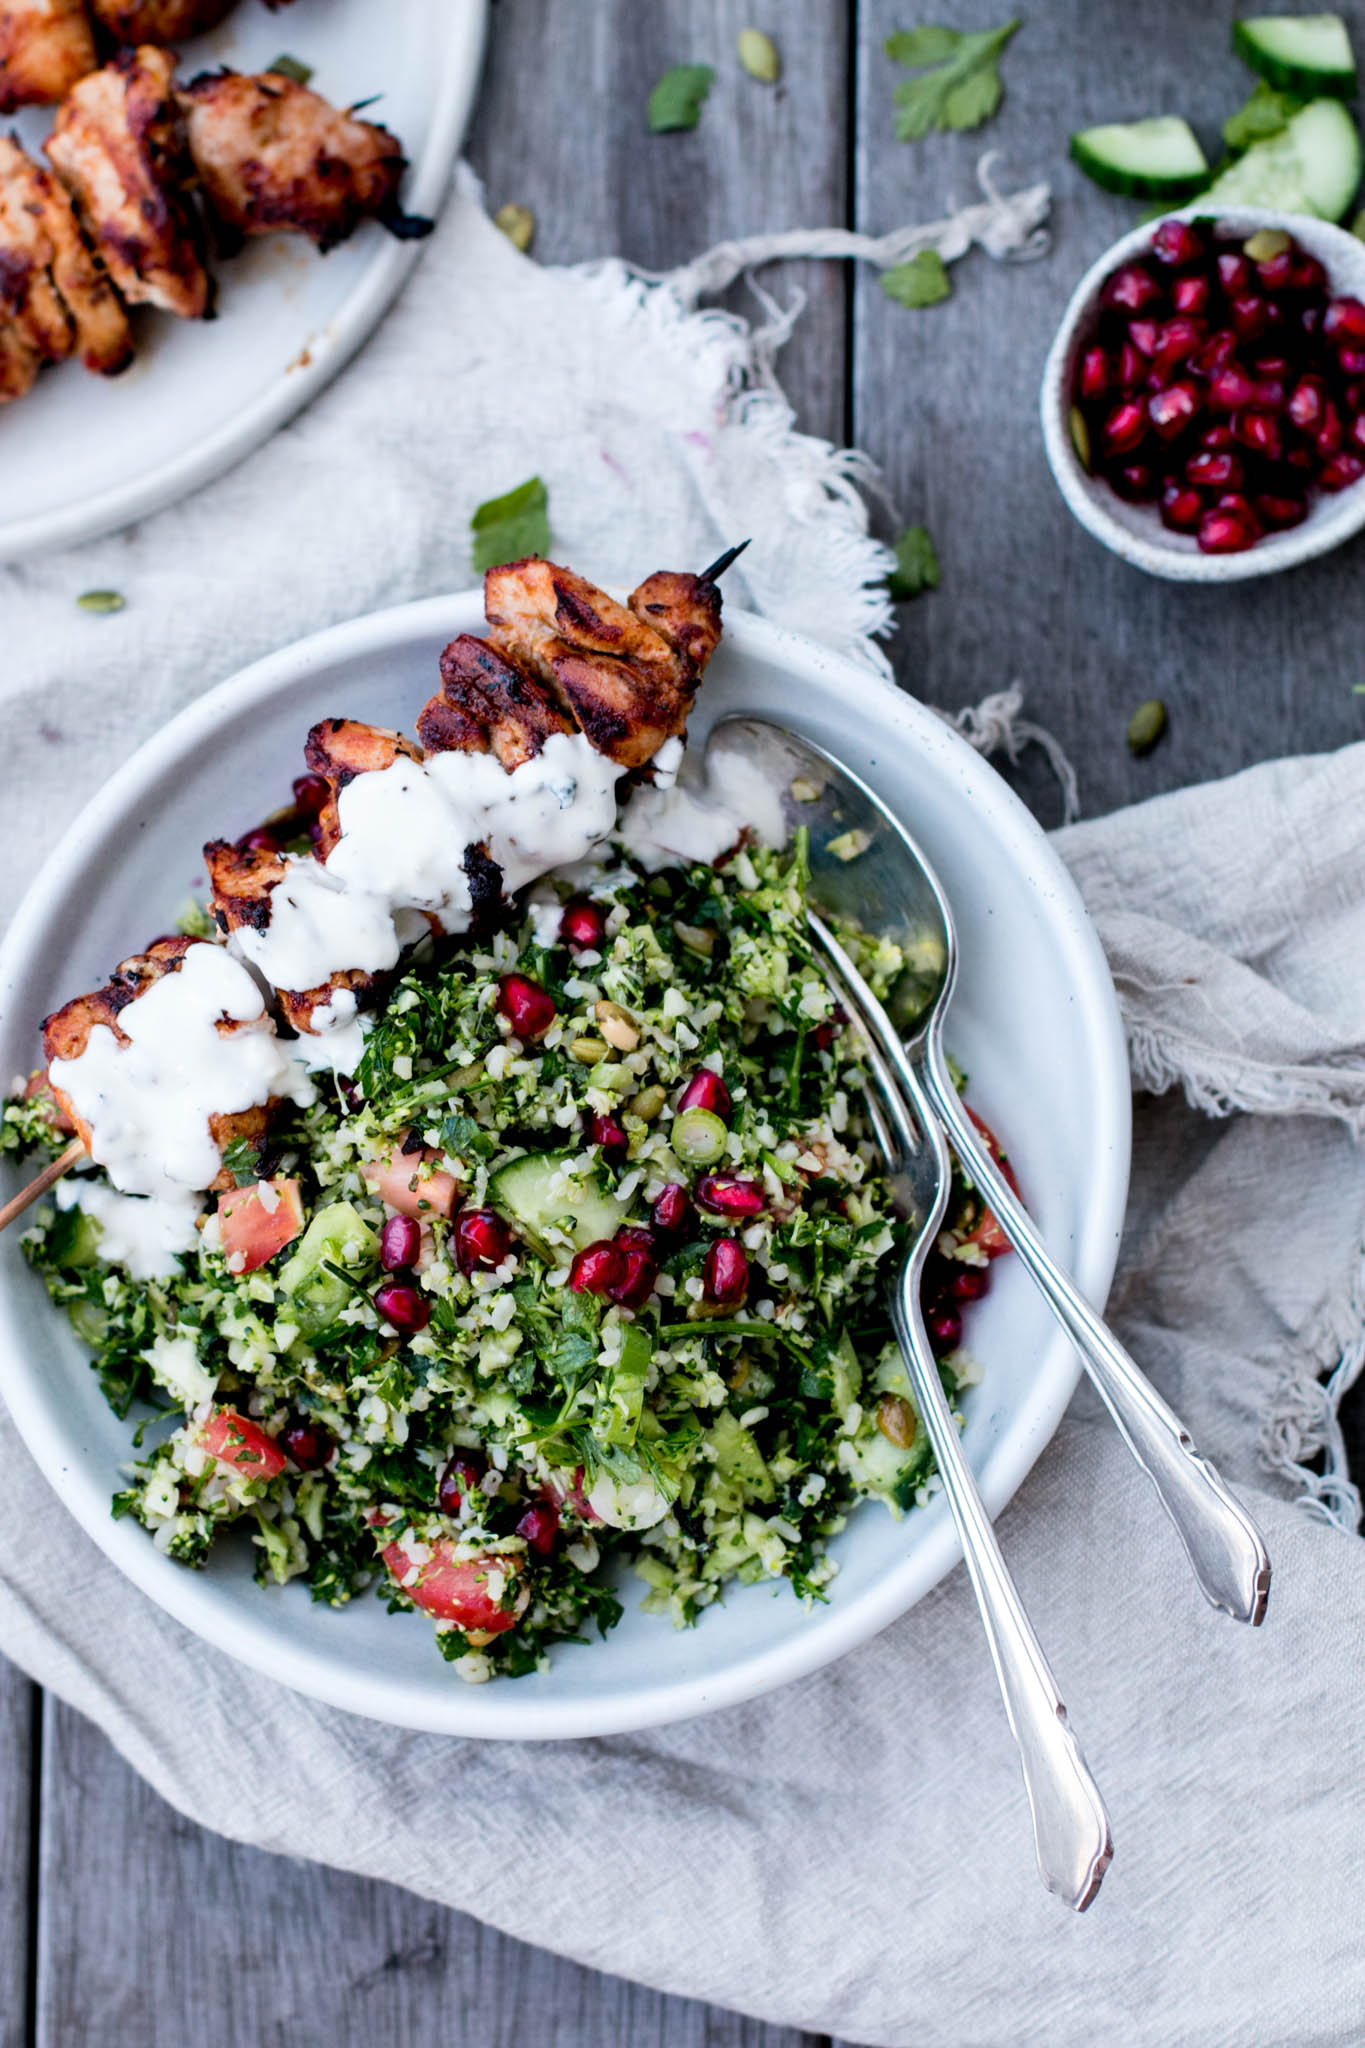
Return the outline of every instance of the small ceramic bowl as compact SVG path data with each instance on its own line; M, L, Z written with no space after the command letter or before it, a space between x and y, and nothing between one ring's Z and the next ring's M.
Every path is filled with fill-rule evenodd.
M1076 454L1069 429L1074 367L1080 348L1091 338L1101 289L1113 270L1149 249L1156 222L1148 221L1112 245L1090 268L1072 295L1048 356L1041 391L1042 428L1048 461L1065 501L1082 526L1122 559L1156 577L1209 584L1238 581L1281 571L1333 549L1365 525L1365 478L1337 494L1314 492L1307 518L1295 528L1269 533L1243 553L1202 554L1193 536L1166 529L1155 505L1130 503L1120 498L1103 478L1087 473ZM1232 208L1215 216L1222 231L1240 239L1260 229L1282 229L1325 266L1333 294L1365 298L1365 244L1343 229L1311 217L1257 208ZM1197 202L1171 213L1182 219L1209 218Z

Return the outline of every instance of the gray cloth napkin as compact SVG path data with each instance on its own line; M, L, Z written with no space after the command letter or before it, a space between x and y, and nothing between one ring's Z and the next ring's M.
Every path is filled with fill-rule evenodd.
M1205 1608L1147 1486L1085 1390L1001 1523L1001 1537L1114 1816L1118 1857L1093 1912L1073 1920L1037 1886L1019 1772L961 1570L886 1633L833 1668L745 1707L649 1734L567 1745L478 1745L391 1731L289 1695L190 1636L126 1584L71 1521L0 1417L0 1648L98 1723L156 1788L196 1821L269 1848L392 1880L597 1967L864 2043L997 2048L1025 2039L1081 2048L1109 2029L1126 2044L1271 2041L1293 2048L1359 2040L1365 1966L1350 1900L1361 1853L1365 1731L1356 1653L1365 1577L1332 1404L1359 1361L1365 1189L1353 1140L1365 1102L1365 750L1276 764L1058 835L1111 953L1141 1083L1169 1091L1140 1101L1131 1221L1112 1304L1116 1325L1261 1521L1277 1573L1266 1628L1252 1634ZM564 550L607 575L682 556L732 519L761 511L775 524L749 593L775 612L802 578L842 576L841 645L875 622L873 552L833 451L786 447L766 389L746 462L741 335L726 327L727 368L702 371L669 304L626 292L625 279L511 278L465 201L448 216L409 293L358 366L296 425L215 489L116 540L0 578L1 713L13 801L0 816L0 858L21 875L110 765L197 689L273 643L384 599L464 581L463 524L476 498L542 468ZM548 433L552 394L500 425L531 345L487 281L557 296L562 389L592 417L565 448ZM101 622L71 612L76 589L124 587L130 611ZM674 378L667 421L646 442L664 369ZM626 560L616 530L634 498L639 515Z

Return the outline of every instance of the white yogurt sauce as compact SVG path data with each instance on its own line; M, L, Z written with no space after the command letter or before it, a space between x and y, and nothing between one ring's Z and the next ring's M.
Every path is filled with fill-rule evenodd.
M754 762L734 751L714 747L707 753L704 774L665 786L639 786L622 814L617 838L650 873L681 861L711 865L735 844L743 830L748 826L765 846L781 847L787 838L779 792Z
M86 1177L72 1177L59 1182L53 1194L59 1210L79 1209L99 1226L99 1257L106 1262L123 1266L134 1278L149 1279L177 1274L176 1254L193 1249L197 1241L196 1218L201 1204L193 1193L162 1199L131 1196Z
M165 975L122 1010L118 1021L129 1042L123 1044L107 1025L96 1024L79 1058L51 1061L50 1074L91 1129L91 1155L123 1193L183 1204L186 1193L205 1190L220 1171L220 1157L209 1128L209 1115L237 1113L266 1103L270 1097L297 1093L300 1078L286 1046L278 1038L253 975L221 946L205 942L190 949L178 970ZM215 1026L224 1017L245 1027L224 1035Z

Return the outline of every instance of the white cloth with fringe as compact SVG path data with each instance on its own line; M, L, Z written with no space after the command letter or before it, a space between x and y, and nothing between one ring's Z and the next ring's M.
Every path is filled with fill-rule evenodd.
M1360 2038L1365 1961L1352 1912L1365 1800L1365 1707L1355 1650L1365 1598L1365 1562L1334 1407L1360 1366L1365 1182L1354 1140L1365 1117L1365 747L1279 764L1062 832L1058 839L1107 943L1131 1036L1139 1101L1132 1216L1111 1307L1118 1329L1258 1515L1277 1569L1268 1622L1254 1635L1205 1609L1145 1483L1085 1391L1001 1522L1003 1541L1117 1819L1118 1857L1092 1914L1072 1921L1036 1885L1020 1779L961 1571L882 1636L833 1668L747 1707L645 1735L551 1747L460 1744L366 1724L284 1692L190 1636L121 1580L66 1514L0 1419L0 1647L93 1719L167 1799L198 1821L269 1848L389 1879L598 1967L852 2041L951 2048L1254 2040L1305 2048ZM707 557L752 534L733 595L878 667L887 556L868 536L859 459L799 435L769 369L773 339L609 263L578 274L537 270L487 226L467 176L405 294L360 360L299 420L217 485L121 536L0 575L7 796L0 823L5 872L23 877L113 765L201 688L276 645L350 614L469 581L467 522L474 505L538 471L548 482L556 551L606 581ZM966 721L977 741L1014 746L1028 736L1008 691ZM128 610L92 621L72 601L92 585L122 590ZM992 213L977 238L1021 248L1040 226L1038 206L1014 232ZM714 286L733 256L690 276Z

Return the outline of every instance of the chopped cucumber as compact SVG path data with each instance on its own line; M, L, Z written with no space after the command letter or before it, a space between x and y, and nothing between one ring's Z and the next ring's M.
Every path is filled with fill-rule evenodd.
M1130 123L1097 126L1072 135L1069 154L1085 173L1106 190L1123 195L1170 201L1188 197L1201 188L1209 172L1207 160L1189 125L1180 117L1162 116Z
M894 1351L883 1359L876 1372L873 1389L866 1397L863 1416L855 1436L841 1440L837 1461L858 1490L881 1495L901 1509L908 1510L927 1477L932 1454L904 1364ZM899 1396L912 1409L918 1425L911 1444L905 1449L892 1443L876 1424L875 1394L888 1392Z
M1339 14L1330 13L1292 17L1251 17L1234 22L1232 34L1233 49L1255 71L1277 89L1310 98L1325 94L1349 99L1356 93L1356 68L1347 28Z
M1340 220L1350 208L1360 182L1362 170L1361 140L1353 119L1337 99L1319 97L1294 115L1282 132L1252 146L1208 187L1202 198L1213 210L1245 206L1262 206L1284 212L1309 214L1332 221Z
M352 1290L328 1266L360 1270L378 1254L378 1237L350 1204L340 1200L317 1211L293 1254L277 1272L277 1286L288 1301L282 1314L297 1325L304 1340L313 1341L333 1325L352 1296Z
M572 1170L573 1152L523 1154L498 1170L489 1180L488 1195L491 1202L544 1256L553 1257L547 1234L554 1230L580 1251L598 1240L611 1238L624 1220L625 1207L603 1189L595 1175Z

